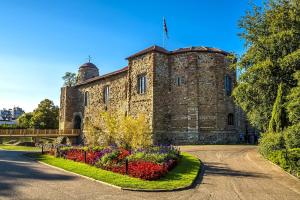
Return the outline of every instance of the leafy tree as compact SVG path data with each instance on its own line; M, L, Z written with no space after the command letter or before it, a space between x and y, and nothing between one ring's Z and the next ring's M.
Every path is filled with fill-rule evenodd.
M64 76L62 78L64 81L64 86L68 86L70 87L75 85L77 80L77 76L76 73L68 72L66 72Z
M47 99L41 101L36 109L33 111L31 120L30 121L30 127L36 128L47 129L53 129L58 128L58 124L59 120L58 118L59 114L59 108L56 106L54 104L51 100Z
M283 82L285 91L289 91L296 83L292 76L300 67L300 5L300 0L275 0L273 1L268 1L263 9L259 7L254 6L252 11L248 11L244 17L240 20L239 25L243 31L240 36L245 42L246 52L241 57L237 63L237 69L243 71L238 84L233 93L235 100L247 114L249 121L257 128L263 131L268 129L269 120L272 115L272 108L276 98L279 84ZM284 127L286 124L282 124Z
M291 126L284 131L284 135L286 147L289 149L294 148L300 148L300 123L299 123L292 126Z
M274 104L273 107L271 119L269 123L269 132L278 132L282 131L283 127L287 126L287 123L285 119L285 113L283 101L283 84L280 84L278 88L277 96Z
M29 112L30 113L25 113L20 116L17 120L18 126L24 128L30 128L30 122L33 116L33 113Z
M295 79L299 82L298 83L297 87L292 88L287 98L288 99L287 106L288 117L291 124L293 124L300 123L300 71L299 71L294 74Z

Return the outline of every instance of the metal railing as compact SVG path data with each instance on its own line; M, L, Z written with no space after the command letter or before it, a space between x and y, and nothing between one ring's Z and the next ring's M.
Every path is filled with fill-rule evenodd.
M0 137L10 136L11 137L38 137L57 136L79 136L81 131L80 129L67 129L63 130L55 129L0 129Z

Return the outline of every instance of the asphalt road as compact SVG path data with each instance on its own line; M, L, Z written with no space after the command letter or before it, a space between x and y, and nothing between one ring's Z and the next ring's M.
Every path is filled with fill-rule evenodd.
M199 157L204 163L204 175L197 180L198 184L192 189L174 192L161 192L157 193L149 192L137 192L123 191L58 170L52 168L27 159L20 152L10 151L0 151L0 199L39 199L44 200L49 199L53 200L60 199L64 200L91 199L126 199L130 200L143 199L174 199L178 200L197 199L214 199L221 200L250 199L259 200L278 199L282 200L287 199L300 199L300 180L288 175L279 168L271 164L260 156L257 152L257 148L253 146L225 146L219 145L213 146L210 145L206 146L189 146L181 147L182 151L187 151Z

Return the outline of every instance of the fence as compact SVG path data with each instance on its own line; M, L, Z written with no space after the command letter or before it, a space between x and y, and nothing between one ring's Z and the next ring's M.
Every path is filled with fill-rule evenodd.
M54 129L0 129L0 137L43 137L48 137L67 136L79 136L81 131L80 129L68 129L64 130Z

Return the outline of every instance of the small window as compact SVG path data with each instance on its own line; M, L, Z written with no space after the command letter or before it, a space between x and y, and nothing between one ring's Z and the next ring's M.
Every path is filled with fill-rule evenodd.
M229 115L228 113L228 125L234 125L234 116L231 112Z
M87 90L84 94L84 106L87 106L89 103L89 93Z
M109 102L109 94L110 90L109 86L105 86L103 92L104 93L103 96L103 102L106 104L110 103Z
M144 94L146 91L146 76L144 75L142 75L138 77L138 93L140 94Z
M232 80L230 76L226 75L225 78L225 91L227 96L230 96L232 91Z
M182 77L176 77L176 84L177 86L181 86L182 84Z

